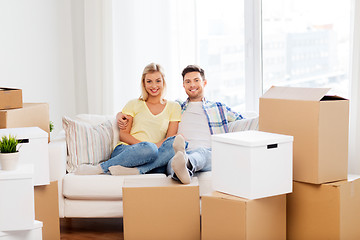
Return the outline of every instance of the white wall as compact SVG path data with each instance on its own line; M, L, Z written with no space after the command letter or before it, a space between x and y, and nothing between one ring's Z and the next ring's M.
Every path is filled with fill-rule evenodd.
M114 112L120 111L129 100L136 98L140 96L140 85L142 72L145 66L152 62L158 63L164 67L165 71L167 86L167 93L165 99L174 100L180 97L185 100L186 96L182 87L182 82L181 71L186 65L195 63L195 52L194 5L194 0L154 0L150 1L144 0L133 0L131 1L113 1L114 41L114 84L113 88L114 104ZM187 52L182 52L180 51L187 48Z
M64 115L74 116L76 110L75 105L74 80L73 57L71 25L71 7L70 0L0 0L0 87L8 87L21 88L23 91L23 102L45 102L49 103L50 115L50 120L55 123L55 133L61 129L61 117Z

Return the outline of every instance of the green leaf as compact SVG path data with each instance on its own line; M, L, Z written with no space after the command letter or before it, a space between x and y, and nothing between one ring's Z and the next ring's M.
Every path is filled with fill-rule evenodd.
M10 153L17 152L17 149L18 141L15 136L9 135L9 137L5 136L2 136L1 140L0 138L0 152L3 153Z

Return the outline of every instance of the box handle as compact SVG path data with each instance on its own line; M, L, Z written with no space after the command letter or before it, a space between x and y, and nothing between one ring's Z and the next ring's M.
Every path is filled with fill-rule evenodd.
M278 144L269 144L268 146L267 144L267 149L271 149L279 147L278 146Z
M29 143L29 139L17 139L18 143L21 144L25 143Z

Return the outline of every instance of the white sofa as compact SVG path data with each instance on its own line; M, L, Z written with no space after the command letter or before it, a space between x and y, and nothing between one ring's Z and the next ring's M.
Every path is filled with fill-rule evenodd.
M65 137L65 132L63 131L54 139L49 143L50 163L50 171L51 181L58 181L59 201L59 214L61 218L114 218L123 216L122 197L122 187L125 179L129 178L141 181L145 181L150 178L166 178L166 174L151 174L127 176L97 175L75 175L66 171L66 162L68 158ZM240 123L234 124L230 126L230 131L238 131L258 128L258 116L254 113L245 114L246 119ZM199 181L200 196L204 194L212 191L211 182L211 172L202 172L195 174ZM85 121L95 125L108 118L104 116L88 115L78 115L77 119L81 121ZM115 131L115 142L118 135ZM116 121L112 119L114 126Z

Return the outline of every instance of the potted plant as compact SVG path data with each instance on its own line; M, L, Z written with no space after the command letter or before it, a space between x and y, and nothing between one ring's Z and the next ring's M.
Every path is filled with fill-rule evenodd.
M17 167L18 162L19 154L17 147L18 143L18 140L16 140L15 136L10 135L7 137L8 136L3 136L0 140L0 159L1 169L4 170L15 170Z

